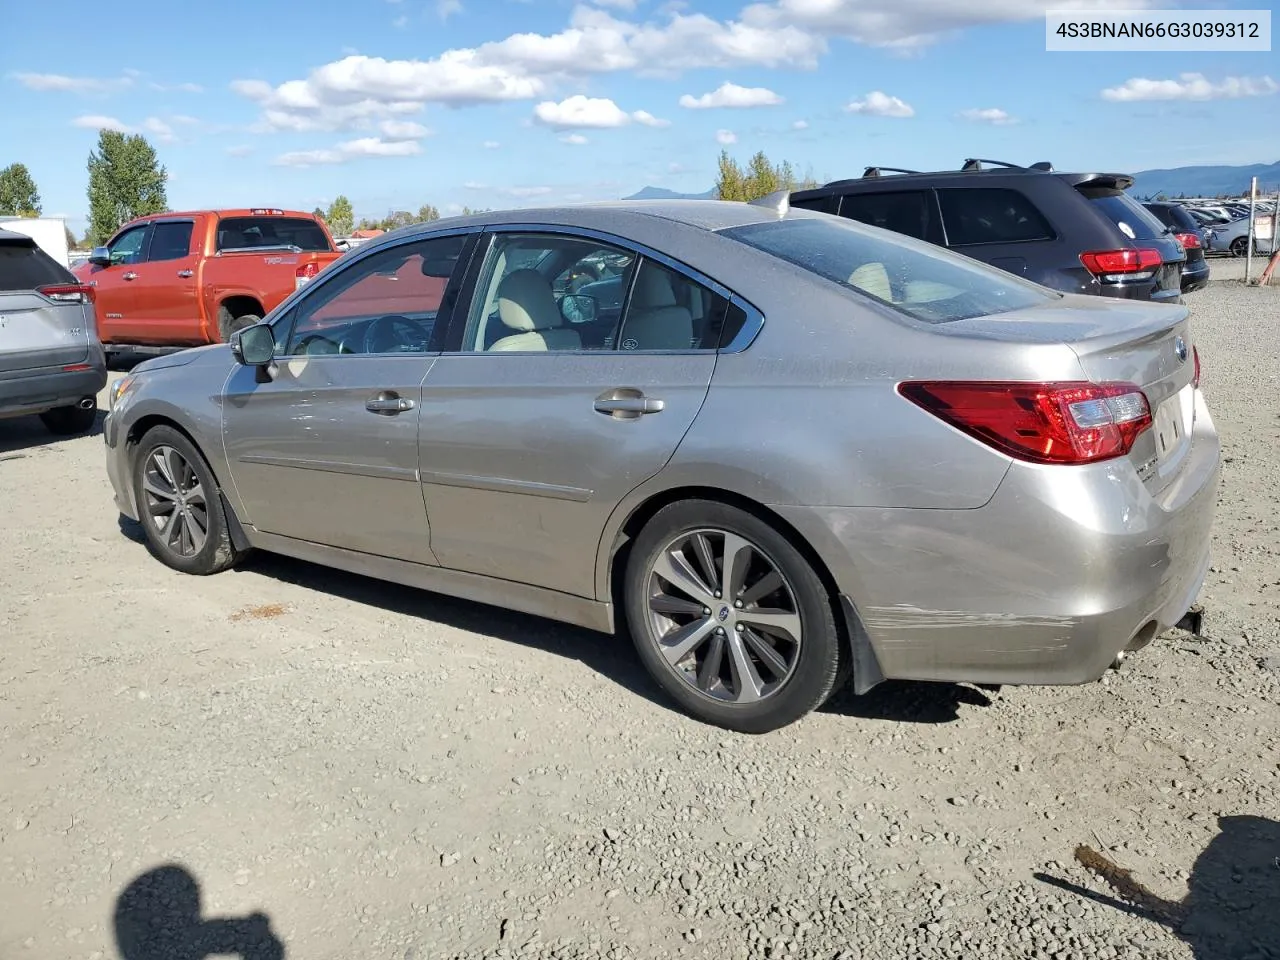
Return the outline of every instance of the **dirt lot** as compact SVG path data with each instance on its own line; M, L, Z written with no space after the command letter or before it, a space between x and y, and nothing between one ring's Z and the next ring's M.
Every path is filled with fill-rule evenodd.
M149 557L133 527L119 524L104 474L100 436L51 443L35 421L0 423L0 958L196 957L222 953L291 958L582 957L1011 957L1280 958L1280 318L1280 293L1222 281L1193 297L1209 402L1223 436L1225 465L1203 637L1167 635L1102 682L1078 688L981 690L951 685L888 684L862 700L845 696L797 726L759 739L725 734L676 715L644 677L627 646L578 630L264 556L240 571L202 580L171 573ZM1083 843L1131 872L1106 885L1075 860ZM1239 263L1213 262L1217 278L1240 274Z

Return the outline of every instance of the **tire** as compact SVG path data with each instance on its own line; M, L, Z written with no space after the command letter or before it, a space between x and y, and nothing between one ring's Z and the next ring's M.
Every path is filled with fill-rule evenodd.
M655 680L687 713L709 724L744 733L766 733L791 724L820 706L834 690L844 660L831 599L816 572L789 540L763 520L743 510L716 501L687 500L663 508L643 527L629 555L623 583L625 614L639 657ZM716 569L721 593L736 593L734 598L715 598L707 589L706 562ZM745 561L729 565L744 572L735 578L720 575L731 543L733 555ZM686 569L702 579L683 579L692 592L676 587L657 568L679 578ZM740 682L743 662L749 663L748 682ZM777 584L768 594L754 595L768 584ZM790 639L798 623L799 643ZM762 650L766 646L772 653L768 660Z
M1242 237L1238 237L1231 242L1229 249L1232 256L1239 258L1245 257L1248 251L1246 238Z
M246 314L234 316L224 307L219 309L219 332L223 342L229 342L231 335L240 330L256 324L262 320L260 316L253 314Z
M91 430L96 421L98 411L96 406L86 409L73 405L51 409L39 415L44 425L51 433L61 436L69 436L82 434Z
M204 457L184 434L168 426L158 426L148 431L139 443L133 461L133 479L135 498L150 552L160 561L175 570L194 575L208 575L230 568L240 557L233 544L218 485ZM177 503L177 511L186 506L186 512L164 512L162 504ZM172 495L176 488L185 491L179 497L157 495L161 489ZM197 534L202 521L204 528L204 539L197 544ZM188 530L184 538L183 525Z

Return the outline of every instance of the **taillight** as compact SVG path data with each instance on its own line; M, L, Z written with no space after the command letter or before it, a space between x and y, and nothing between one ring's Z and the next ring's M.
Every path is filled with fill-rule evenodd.
M1182 245L1184 249L1197 249L1202 247L1201 237L1196 233L1192 232L1176 233L1176 237Z
M1193 346L1192 350L1194 363L1193 382L1193 386L1198 388L1201 380L1201 363L1197 348Z
M1092 251L1081 253L1078 258L1091 274L1104 280L1145 279L1153 275L1154 271L1160 267L1163 261L1160 251L1153 249L1120 249L1105 251Z
M295 271L295 289L299 288L307 283L317 275L320 269L319 265L314 262L309 262L298 267Z
M94 300L94 288L84 284L57 284L42 286L35 291L48 299L63 303L79 303L92 304Z
M903 382L897 389L903 396L954 427L1012 457L1039 464L1084 464L1127 455L1138 435L1153 423L1148 402L1140 387L1126 383L1095 384L1088 382L1032 383L1012 382L942 382Z

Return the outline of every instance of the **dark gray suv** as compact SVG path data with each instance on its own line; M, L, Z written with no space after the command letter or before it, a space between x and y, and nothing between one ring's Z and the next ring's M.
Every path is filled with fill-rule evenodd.
M38 413L50 432L66 435L85 432L94 425L97 410L96 395L105 386L107 374L103 351L97 336L92 288L84 285L26 235L0 229L0 418Z
M1165 302L1179 302L1185 252L1181 244L1161 222L1125 193L1134 181L1125 174L1055 172L1048 162L1025 167L995 161L970 159L958 170L927 173L891 168L868 168L860 178L842 180L791 194L792 206L835 214L935 243L1051 288L1066 292Z

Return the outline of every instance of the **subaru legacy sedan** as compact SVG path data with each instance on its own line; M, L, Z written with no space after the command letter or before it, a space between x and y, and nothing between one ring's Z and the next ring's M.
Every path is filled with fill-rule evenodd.
M1007 684L1087 683L1183 618L1207 570L1220 444L1199 386L1200 363L1185 307L1059 294L922 241L767 198L752 204L703 201L610 203L483 214L408 227L359 248L229 342L148 361L111 386L106 461L120 511L141 523L154 556L180 572L215 574L255 548L632 638L641 661L676 703L702 721L745 732L767 732L802 718L847 681L861 694L886 678Z

